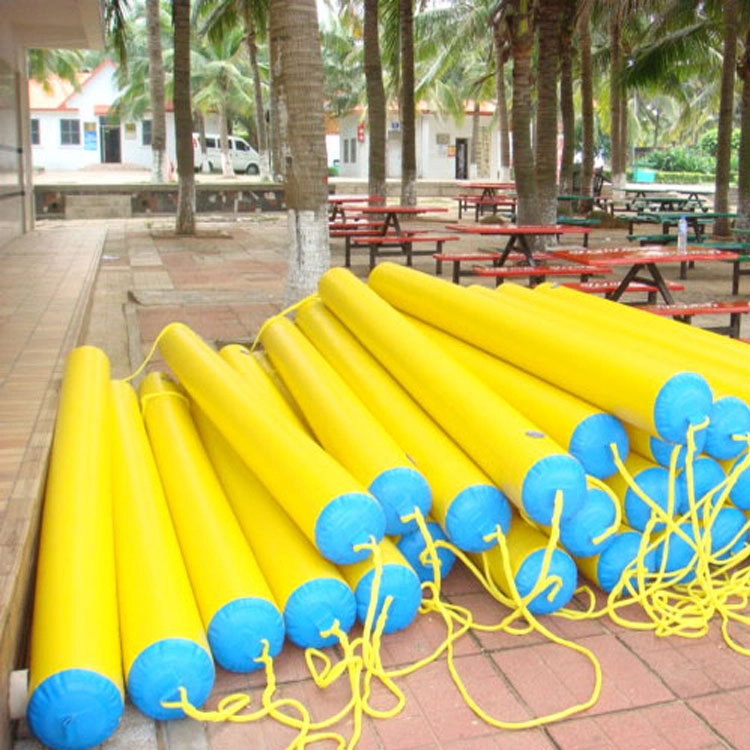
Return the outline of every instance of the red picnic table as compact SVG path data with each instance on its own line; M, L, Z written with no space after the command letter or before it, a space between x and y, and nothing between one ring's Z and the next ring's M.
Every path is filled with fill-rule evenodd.
M329 215L329 223L335 222L340 216L342 221L346 221L346 207L349 205L354 205L362 203L368 204L373 203L382 203L385 199L380 196L375 196L359 194L334 194L328 196L328 202L330 210Z
M632 281L643 282L655 285L663 300L670 305L674 305L674 299L659 267L661 264L680 263L695 261L723 261L735 259L737 254L722 250L692 246L688 248L687 254L680 254L673 246L655 245L649 245L638 247L632 247L589 249L558 249L550 251L554 257L593 266L600 265L604 267L623 266L631 266L617 288L605 296L613 300L619 300ZM640 276L641 272L647 272L647 277Z
M509 254L516 248L522 252L528 265L533 267L536 262L527 238L534 236L558 236L562 234L583 234L585 239L591 231L590 227L570 225L528 225L524 226L510 225L479 225L471 226L460 224L450 224L445 227L450 231L490 236L504 236L509 238L496 265L502 267L508 258Z
M364 206L359 209L360 213L365 215L372 214L380 215L384 217L384 222L379 234L385 235L391 230L397 234L402 234L400 223L400 217L415 217L427 213L447 212L448 208L437 207L415 206L389 205L381 206Z
M471 189L481 190L481 198L495 197L499 191L515 191L516 187L515 183L511 182L476 181L475 181L465 183L465 187Z

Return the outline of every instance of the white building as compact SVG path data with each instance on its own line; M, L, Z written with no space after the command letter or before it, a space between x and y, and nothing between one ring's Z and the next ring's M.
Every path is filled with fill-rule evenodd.
M77 87L66 81L51 77L45 86L33 80L29 82L30 135L34 168L50 170L70 170L101 163L115 163L130 164L150 168L152 163L151 144L151 121L147 116L141 120L126 120L122 122L112 116L112 106L119 94L114 63L107 59L91 72L79 74ZM166 115L167 153L174 162L174 113L168 108Z
M473 104L467 107L465 118L460 122L450 117L444 117L424 106L418 109L415 126L416 138L417 178L423 180L446 180L476 178L499 179L499 134L496 122L494 105L482 104L479 114L479 147L476 174L471 173L469 158L473 128ZM342 118L340 128L340 173L342 177L367 179L369 151L369 132L360 110L355 110ZM388 178L399 178L401 173L401 161L402 143L400 122L397 111L389 111L387 118L386 169Z

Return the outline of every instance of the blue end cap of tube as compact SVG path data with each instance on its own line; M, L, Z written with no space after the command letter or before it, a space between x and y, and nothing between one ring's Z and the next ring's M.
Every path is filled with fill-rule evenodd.
M405 467L395 467L381 472L370 484L369 491L381 504L386 517L385 533L389 535L398 535L408 533L418 528L415 520L403 521L403 517L413 515L416 507L425 518L430 512L432 501L431 488L422 474L413 468Z
M712 506L716 503L722 490L720 486L726 481L726 475L721 465L715 460L707 456L700 456L692 462L694 496L693 501L697 503L709 492L713 492L712 499ZM676 481L680 503L678 510L679 514L685 513L692 509L688 492L688 481L687 468L677 476ZM706 506L702 504L697 510L697 517L702 517Z
M528 603L528 609L533 614L539 615L552 613L565 606L573 596L577 585L577 568L572 558L564 550L554 549L552 553L548 570L548 575L560 579L550 583ZM519 594L522 598L530 594L539 581L546 552L543 548L529 554L521 564L515 576L515 583Z
M461 490L450 503L445 520L445 531L451 542L461 550L478 553L489 549L497 544L497 538L487 539L485 538L496 531L497 526L501 527L503 534L507 534L510 527L511 517L510 505L505 495L495 485L474 485Z
M633 479L640 489L660 508L667 514L669 507L669 472L666 468L659 466L652 466L634 475ZM628 488L625 495L624 510L628 525L639 531L644 531L652 515L652 509L632 489ZM678 482L675 482L674 501L671 516L675 515L683 505L684 501L681 496L681 488ZM652 530L656 532L663 530L665 525L662 521L654 525Z
M642 539L641 534L631 530L617 532L609 545L599 556L596 567L597 583L605 593L610 593L621 579L626 570L637 559ZM652 550L643 556L643 565L647 572L653 572L656 568L656 551ZM637 579L635 568L633 566L631 580L633 587L637 587Z
M696 545L693 524L689 521L685 521L679 524L679 529L685 536L680 535L671 531L664 534L660 542L655 546L654 551L656 555L656 570L664 570L665 574L672 574L668 581L671 585L690 583L695 579Z
M31 731L45 745L58 750L82 750L101 744L115 732L119 724L124 708L123 696L117 686L107 677L94 671L83 669L68 669L47 677L33 691L27 707L27 718Z
M338 636L333 634L323 637L321 633L329 630L336 620L342 632L348 633L356 619L356 600L351 588L343 581L333 578L315 578L297 587L288 598L283 611L287 637L300 648L322 648L338 644Z
M282 616L275 604L260 597L243 597L232 601L220 608L212 618L207 631L207 636L212 653L217 663L223 668L232 672L243 673L262 669L264 664L256 659L262 655L265 641L269 642L269 656L273 657L281 651L285 634Z
M420 530L401 536L397 543L397 547L415 571L421 582L434 582L435 578L432 562L422 560L422 554L427 548L427 543ZM445 578L450 572L456 560L455 554L446 547L437 547L436 549L439 566L440 577ZM437 522L431 521L426 524L427 530L433 541L440 540L445 541L447 537Z
M127 679L127 690L131 701L140 712L156 720L167 720L185 717L182 709L164 707L161 702L174 702L180 700L179 686L185 688L189 702L199 708L208 697L213 687L215 676L214 664L209 652L196 642L183 638L167 638L152 644L143 650L132 663Z
M332 499L322 510L315 524L315 543L318 550L325 558L337 565L354 563L366 559L371 553L370 549L355 551L353 547L370 541L373 536L376 542L380 542L385 534L385 515L381 504L370 494L363 492L348 492Z
M629 453L629 440L622 423L615 417L606 413L596 413L584 419L576 426L569 441L568 450L572 456L578 459L583 466L586 473L600 479L604 479L615 474L617 470L614 460L614 455L610 446L615 443L620 459L624 461Z
M742 400L734 396L726 396L716 400L713 405L710 416L710 422L706 431L707 435L705 451L708 455L719 460L726 460L736 458L745 448L747 443L733 439L734 435L742 436L750 433L750 407Z
M736 507L742 510L750 510L750 466L748 466L738 473L733 486L730 491L730 499ZM738 467L745 459L747 455L743 454L734 461L728 472L730 476L737 471Z
M653 419L658 435L667 442L678 443L686 443L689 426L701 424L709 416L713 403L712 393L708 384L702 376L696 373L684 372L673 376L665 382L656 397L653 409Z
M616 516L615 500L605 491L596 487L589 487L587 494L587 499L583 507L572 517L561 523L560 528L560 542L570 554L576 557L588 557L602 552L611 543L615 530L613 526ZM611 533L603 537L609 529Z
M730 506L725 506L718 511L711 526L711 553L716 556L716 561L721 562L727 560L741 551L748 542L749 534L748 529L744 528L748 518L739 510Z
M687 453L687 448L686 444L679 444L671 443L651 435L649 442L652 457L656 463L669 469L673 451L677 448L679 449L678 455L676 463L676 468L683 468L685 464ZM701 454L705 446L708 434L706 427L694 432L694 455L696 456Z
M556 494L560 489L563 493L563 507L561 520L572 517L585 503L587 487L584 469L578 460L567 454L552 454L539 459L528 471L523 481L521 493L523 508L531 520L545 526L552 525Z
M378 599L376 605L374 625L381 613L386 597L394 597L389 607L383 633L391 633L408 627L415 618L421 603L421 586L418 576L410 566L401 564L385 564L382 569L382 575ZM365 623L370 602L375 570L369 570L360 580L355 589L355 595L357 603L357 615L360 622Z

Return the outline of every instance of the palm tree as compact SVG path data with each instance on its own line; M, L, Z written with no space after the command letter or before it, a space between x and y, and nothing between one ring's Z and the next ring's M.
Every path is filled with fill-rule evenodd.
M743 215L742 224L747 227L750 216L750 24L745 32L744 49L743 54L738 64L738 75L742 79L741 110L741 122L740 141L738 159L738 199L737 204L738 212Z
M318 279L330 264L327 218L327 179L324 120L322 107L323 87L323 69L318 34L316 0L275 0L271 5L269 38L272 48L272 84L278 100L279 134L285 151L285 198L287 203L290 242L284 302L290 304L315 291Z
M379 41L378 0L365 0L364 15L364 49L368 112L369 136L368 191L371 196L386 196L386 102L383 81Z
M594 116L593 75L591 41L591 8L594 0L582 0L580 13L577 24L580 55L581 118L582 128L582 151L580 185L581 194L591 196L593 189L594 150Z
M151 135L152 163L151 180L156 183L165 182L166 140L165 91L164 68L161 41L160 0L146 0L146 14L148 34L149 69L149 87L151 102L151 118L152 126Z
M174 108L177 167L179 176L178 191L178 199L175 230L178 235L191 235L195 233L195 191L194 158L192 142L192 134L193 130L190 80L190 0L172 0L174 64L174 92L173 96Z
M270 159L263 93L264 88L259 53L258 41L267 35L269 8L269 0L197 0L195 6L195 16L202 19L201 28L211 43L218 44L240 24L244 30L244 40L246 45L252 76L252 89L254 96L255 125L257 136L257 148L260 159L261 179L270 178Z
M416 205L417 199L416 139L415 112L414 42L413 28L414 28L413 0L399 0L400 62L400 111L402 142L401 181L401 205L408 206Z

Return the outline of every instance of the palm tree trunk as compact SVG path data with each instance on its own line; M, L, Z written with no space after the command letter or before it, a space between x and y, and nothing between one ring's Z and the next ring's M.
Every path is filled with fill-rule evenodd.
M234 177L234 172L231 161L231 157L229 151L229 135L227 113L227 109L224 104L219 112L220 132L221 165L222 177Z
M401 205L408 206L416 205L417 199L416 142L415 109L414 47L413 28L413 0L400 0L399 13L401 75L400 110L402 141L401 185Z
M611 163L613 184L617 187L624 187L625 181L624 166L621 162L621 106L622 100L620 92L621 88L621 15L620 0L612 0L611 4L610 31L610 125Z
M563 136L563 146L562 150L559 181L561 194L568 194L573 193L573 174L575 147L575 113L573 83L573 37L575 29L575 19L577 0L565 0L560 39L560 106Z
M280 134L286 155L285 174L285 198L288 209L289 238L290 242L284 302L289 305L315 292L319 277L331 266L327 219L327 175L323 103L323 68L318 36L318 20L315 0L276 0L271 4L270 31L274 51L273 84L278 96Z
M178 199L176 218L176 234L181 235L191 235L195 233L195 189L194 162L192 142L192 122L190 80L190 0L173 0L173 8L174 82L174 108L177 164L179 176Z
M538 224L540 220L538 195L531 136L531 114L532 110L531 87L532 52L534 37L532 18L533 11L528 0L514 0L509 3L513 11L507 18L513 59L513 80L512 103L513 120L512 127L513 137L512 148L516 187L518 223L522 225Z
M475 97L472 114L472 134L469 152L469 174L470 178L475 178L479 177L479 156L480 134L480 106L479 102Z
M738 73L742 80L741 107L741 121L740 140L738 158L738 193L737 210L743 217L737 221L745 227L750 225L750 93L750 29L748 29L745 36L744 50L742 58L738 66Z
M253 82L256 117L256 125L258 140L258 149L260 165L260 175L262 180L268 180L270 176L270 164L267 131L265 117L265 110L262 92L262 83L259 66L256 33L255 25L251 16L249 4L245 1L242 5L246 32L246 41L252 74Z
M578 28L579 33L581 96L582 142L582 155L580 185L582 195L592 195L593 185L594 153L594 112L593 89L593 65L591 47L591 0L583 0Z
M365 0L364 29L364 54L369 132L368 179L368 193L373 196L386 196L386 101L382 75L382 66L379 42L378 9L378 0Z
M165 167L167 158L166 153L165 96L164 91L164 71L161 40L160 11L160 5L159 0L147 0L146 7L146 16L148 35L149 67L149 89L151 104L152 129L151 138L152 160L151 181L155 183L164 182L167 171Z
M499 23L493 19L493 36L494 40L498 122L500 146L499 163L499 181L504 182L509 181L511 173L510 142L510 131L505 80L505 66L508 56L508 46L504 23Z
M729 212L729 192L731 153L731 144L734 103L734 86L736 73L737 49L738 0L725 0L723 4L724 19L723 28L723 59L721 85L721 92L718 125L714 209L720 213ZM714 224L714 235L719 236L729 236L730 223L728 219L719 219Z
M540 217L542 224L552 224L556 223L557 205L558 103L557 84L560 53L560 23L562 16L561 0L542 0L538 17L537 110L537 123L536 174Z

